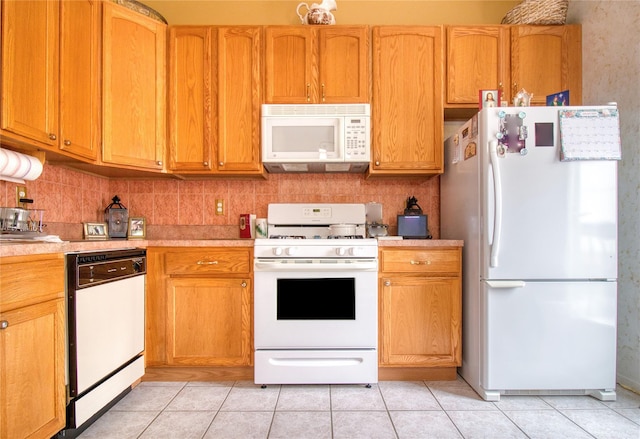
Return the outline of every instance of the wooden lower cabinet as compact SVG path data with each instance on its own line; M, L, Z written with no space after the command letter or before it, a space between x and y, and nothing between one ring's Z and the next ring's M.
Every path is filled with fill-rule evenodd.
M64 295L64 260L62 254L21 257L0 258L0 366L0 439L49 438L65 427L65 328Z
M168 307L167 320L168 364L177 365L199 365L238 366L251 364L251 285L249 279L223 278L170 278L167 282Z
M381 249L380 256L381 272L379 282L379 338L381 379L387 378L384 369L388 367L399 368L430 368L424 370L426 380L431 378L430 369L438 370L436 379L452 379L456 373L456 367L461 365L461 248L410 249L400 248ZM414 371L397 379L415 379Z
M253 255L253 247L149 247L147 251L146 337L145 348L146 371L143 380L192 380L197 381L218 380L253 379L253 346L252 329L253 297L253 276L251 270Z

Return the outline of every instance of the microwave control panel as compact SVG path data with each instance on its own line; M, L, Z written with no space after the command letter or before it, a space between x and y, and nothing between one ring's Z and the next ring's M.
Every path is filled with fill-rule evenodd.
M369 137L370 135L369 126L369 117L347 117L345 121L345 161L370 161Z

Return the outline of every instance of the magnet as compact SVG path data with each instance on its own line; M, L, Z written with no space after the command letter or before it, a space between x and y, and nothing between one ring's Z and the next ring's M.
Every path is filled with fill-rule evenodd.
M502 140L504 138L504 134L502 132L498 132L496 135L496 137L498 140Z
M500 110L498 113L498 117L502 119L503 118L505 118L506 114L507 113L503 110Z
M526 147L523 147L520 151L520 155L523 156L527 155L528 151Z
M520 119L524 119L526 117L526 113L524 111L520 111L518 114L518 116Z
M504 147L505 146L501 144L497 146L497 153L499 157L504 157L506 153L506 148Z

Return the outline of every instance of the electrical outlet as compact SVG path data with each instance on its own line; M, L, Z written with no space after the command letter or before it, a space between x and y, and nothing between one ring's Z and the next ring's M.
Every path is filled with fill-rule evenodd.
M27 190L26 186L16 186L16 207L20 207L25 208L25 203L23 203L19 200L22 199L27 198Z
M224 215L224 200L222 199L216 199L216 210L215 214L218 215Z

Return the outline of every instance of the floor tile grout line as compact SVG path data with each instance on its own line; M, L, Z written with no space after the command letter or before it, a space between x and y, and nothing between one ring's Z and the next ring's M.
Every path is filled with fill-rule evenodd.
M440 401L436 396L433 391L431 387L429 386L427 381L423 381L425 385L431 394L438 405L445 414L458 433L460 434L460 437L464 438L464 436L462 432L458 426L451 417L447 410L445 410Z
M230 387L225 396L225 397L220 404L214 415L204 431L204 432L201 437L201 439L205 438L208 432L221 411L222 407L229 396L234 386L236 385L237 381L234 381L232 385L227 387Z
M165 404L163 408L161 408L154 418L150 421L140 433L140 434L136 436L137 439L141 438L144 434L149 428L164 412L164 411L169 405L182 391L186 386L188 382L185 382L178 390L174 396ZM176 386L165 386L168 387L178 387ZM160 387L162 386L157 386Z

